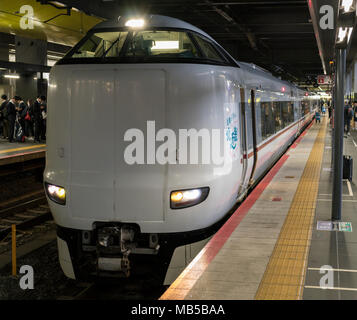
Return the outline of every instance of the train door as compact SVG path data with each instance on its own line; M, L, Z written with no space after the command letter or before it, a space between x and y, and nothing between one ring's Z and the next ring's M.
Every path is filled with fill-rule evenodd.
M241 100L241 113L240 117L241 121L241 125L242 155L243 171L240 189L239 192L240 197L244 197L245 194L251 182L253 172L255 163L255 159L257 159L256 148L257 140L256 142L255 115L255 91L253 90L248 91L242 88L241 88L240 92Z
M243 166L241 178L241 184L238 193L239 197L244 196L247 188L246 181L248 166L248 147L247 130L246 103L245 94L245 90L244 88L240 88L240 101L241 99L240 108L240 121L241 143L241 161Z
M250 92L250 101L252 126L253 154L253 164L251 172L249 181L249 185L253 185L255 181L254 179L254 175L256 170L258 158L257 139L257 131L256 110L256 98L255 100L256 94L256 92L253 88Z

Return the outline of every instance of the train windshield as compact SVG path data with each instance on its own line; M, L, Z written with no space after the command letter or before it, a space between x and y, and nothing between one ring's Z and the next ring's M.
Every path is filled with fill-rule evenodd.
M207 63L222 64L230 64L231 61L210 40L193 33L179 30L141 30L139 31L110 31L96 32L88 35L65 56L63 63L69 59L75 64L77 59L87 63L93 62L97 63L108 62L177 62L188 60L192 60L202 64L202 60Z
M190 58L199 58L199 54L197 49L189 37L186 32L168 31L137 31L139 32L134 32L132 38L128 41L128 45L123 56L130 57L139 57L143 56L160 57Z
M81 45L73 53L72 58L91 58L95 57L99 58L108 57L118 57L122 49L124 43L129 32L104 32L102 33L96 33L92 35Z

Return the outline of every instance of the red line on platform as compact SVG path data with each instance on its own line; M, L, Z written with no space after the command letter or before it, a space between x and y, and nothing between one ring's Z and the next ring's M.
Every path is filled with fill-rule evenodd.
M7 159L17 157L28 155L42 152L46 151L46 149L39 149L39 150L28 152L20 153L16 153L11 155L7 155L3 157L1 156L0 155L0 160L5 159Z

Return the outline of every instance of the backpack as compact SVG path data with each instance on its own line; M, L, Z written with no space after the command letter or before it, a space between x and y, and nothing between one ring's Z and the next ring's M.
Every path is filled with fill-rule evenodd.
M28 121L32 120L31 119L31 116L30 115L28 110L24 119Z
M17 142L25 142L25 137L24 132L21 125L17 122L16 125L17 125L17 129L16 133L15 138Z

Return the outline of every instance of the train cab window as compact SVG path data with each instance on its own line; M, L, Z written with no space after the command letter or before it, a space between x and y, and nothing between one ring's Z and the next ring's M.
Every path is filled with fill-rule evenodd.
M128 44L127 49L124 55L126 57L143 57L166 58L198 58L199 54L197 49L192 42L186 32L170 31L139 31L134 33Z
M213 60L224 63L226 62L224 58L222 58L218 51L215 48L211 43L201 37L197 35L193 35L199 46L205 58L210 59L208 60Z
M179 29L175 29L165 30L160 28L153 30L114 30L106 31L98 30L98 32L90 33L83 39L58 62L58 64L76 63L191 63L236 66L236 63L219 50L216 45L204 37L188 31Z
M96 33L91 36L80 46L74 52L71 58L91 58L112 57L118 57L122 48L128 33L129 32L104 32L102 33Z

